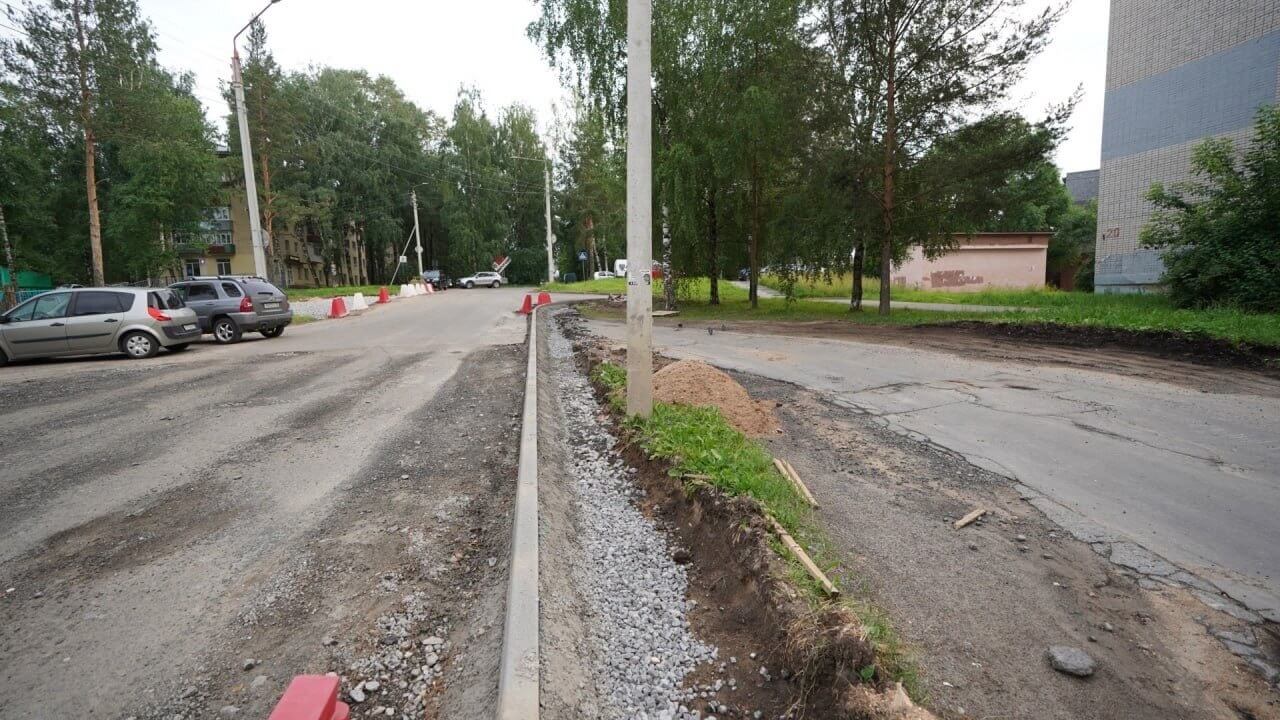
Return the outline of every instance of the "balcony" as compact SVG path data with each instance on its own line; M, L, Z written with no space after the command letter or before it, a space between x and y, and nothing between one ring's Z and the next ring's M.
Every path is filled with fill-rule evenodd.
M175 249L178 255L184 257L192 257L205 255L226 257L236 255L236 246L233 242L223 244L199 242L180 242L175 243Z

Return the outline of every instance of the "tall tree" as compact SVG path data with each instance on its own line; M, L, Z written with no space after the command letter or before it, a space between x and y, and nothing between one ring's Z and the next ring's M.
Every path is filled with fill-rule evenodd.
M0 42L6 79L5 96L18 101L18 124L31 128L26 137L43 136L50 150L38 161L58 186L50 194L57 204L45 206L62 225L54 230L32 228L24 212L15 220L20 246L39 237L61 246L50 257L70 257L64 242L88 232L88 261L78 268L59 268L61 275L102 285L108 278L135 279L163 269L172 261L172 235L195 226L200 208L217 187L212 164L211 131L191 93L191 78L173 75L158 64L152 31L133 0L52 0L47 4L28 2L20 9L10 9L10 17L21 29L23 37ZM65 192L72 167L80 176L80 204ZM103 246L116 254L109 260Z
M1024 0L861 0L828 5L832 26L855 28L857 68L862 77L860 99L870 104L870 138L879 149L878 170L868 188L878 203L880 225L878 243L880 286L879 312L890 313L890 272L895 255L905 244L924 243L929 250L950 243L947 217L921 215L937 211L927 200L957 181L956 164L965 165L964 151L984 151L983 163L989 165L1005 159L1016 166L1026 162L1024 154L1004 155L1011 148L974 142L988 137L999 123L985 125L972 119L994 108L1021 77L1027 63L1047 44L1049 33L1062 11L1051 7L1027 20L1016 19ZM964 129L969 136L924 160L934 147Z

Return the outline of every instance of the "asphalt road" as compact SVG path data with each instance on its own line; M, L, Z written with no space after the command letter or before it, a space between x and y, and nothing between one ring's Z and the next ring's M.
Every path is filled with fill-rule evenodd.
M429 405L455 373L475 387L451 387L448 403L465 419L494 388L484 386L502 373L522 375L523 361L506 370L460 365L486 346L522 343L526 321L515 313L521 290L461 290L401 300L356 317L291 327L278 340L252 335L236 346L197 345L187 353L134 361L114 357L19 364L0 370L0 679L6 690L0 717L121 717L162 700L169 687L203 673L215 638L254 636L254 621L292 591L286 570L359 518L341 507L380 508L385 484L401 482L395 460L436 446L476 445L475 454L506 445L512 421L504 409L489 437L476 434L490 420L468 418L463 429L437 430L433 419L450 410ZM480 488L453 491L464 499L500 487L513 452L504 451L503 468L479 458L468 472ZM377 544L360 539L351 552ZM283 678L300 668L278 668ZM405 447L386 445L393 436Z
M1171 384L1075 368L978 360L916 347L753 334L660 326L654 328L655 346L674 357L695 359L812 388L849 408L874 415L892 429L955 451L976 465L1017 480L1070 512L1052 511L1079 536L1119 548L1128 539L1215 584L1272 621L1280 621L1280 409L1280 398L1245 393L1207 392ZM618 323L594 322L593 331L620 340L625 328Z

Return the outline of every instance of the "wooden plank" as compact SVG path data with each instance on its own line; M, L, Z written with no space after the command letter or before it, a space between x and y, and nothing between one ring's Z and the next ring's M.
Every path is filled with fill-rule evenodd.
M806 552L774 518L769 515L768 519L773 529L788 550L793 553L813 579L819 583L828 596L835 597L839 596L839 591L812 560Z
M781 461L793 483L799 490L808 503L815 508L820 507L815 498L801 479L794 467L785 459Z
M954 523L954 529L960 529L968 525L984 515L988 511L984 508L976 508Z
M788 471L784 462L779 458L773 458L773 464L777 470L793 487L802 497L804 496L803 492L796 484L794 479Z

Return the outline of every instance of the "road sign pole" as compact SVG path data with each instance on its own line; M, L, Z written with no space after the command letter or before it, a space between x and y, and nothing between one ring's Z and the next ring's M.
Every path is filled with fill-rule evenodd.
M627 27L627 261L627 414L648 418L652 411L652 258L651 75L651 0L628 0Z

